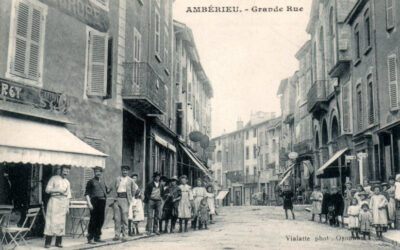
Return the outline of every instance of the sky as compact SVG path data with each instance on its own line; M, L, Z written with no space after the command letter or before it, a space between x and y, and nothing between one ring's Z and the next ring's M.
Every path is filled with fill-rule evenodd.
M280 116L280 105L277 91L281 80L293 75L298 68L298 62L294 55L310 37L305 31L309 20L311 5L311 0L175 0L173 12L174 19L184 23L192 29L195 41L203 67L212 85L214 92L214 96L212 100L212 137L218 136L226 132L230 132L236 130L236 122L239 118L246 123L249 119L251 112L261 111L268 112L275 112ZM204 7L238 6L242 13L187 13L188 7ZM284 12L252 12L251 9L255 6L259 8L269 8L282 7ZM303 11L295 12L287 10L288 6L297 7L303 7Z

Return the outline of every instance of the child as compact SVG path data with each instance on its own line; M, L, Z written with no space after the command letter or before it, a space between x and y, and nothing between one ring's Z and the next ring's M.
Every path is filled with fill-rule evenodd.
M314 220L315 215L319 215L319 222L321 222L321 205L323 197L323 195L319 190L318 191L319 187L317 184L314 188L314 190L311 194L310 200L312 201L312 207L311 214L312 212L311 221L315 221Z
M140 235L138 227L139 222L144 221L144 212L143 205L141 197L141 192L139 188L136 191L135 196L132 201L129 208L128 212L129 226L128 224L129 232L129 236L133 236L135 230L136 230L136 235ZM138 175L136 173L131 176L135 183L137 182ZM133 229L132 228L132 223L135 227L135 229Z
M192 189L193 197L193 201L194 205L193 208L194 212L194 216L192 220L192 229L196 230L196 226L198 219L198 209L203 198L207 197L207 192L204 186L203 187L203 182L200 178L196 180L196 182L197 186ZM200 223L199 225L199 230L200 228Z
M188 221L192 216L193 196L191 186L187 185L187 176L183 174L180 178L181 184L179 187L181 191L181 199L179 203L178 210L179 223L180 229L179 227L179 232L182 233L182 225L184 221L185 226L184 230L185 232L189 231L187 229Z
M215 215L215 195L213 190L213 186L212 185L208 185L207 188L207 198L208 206L210 211L209 212L210 220L210 224L213 224L213 215Z
M289 210L291 211L293 220L295 219L295 216L293 210L293 204L292 200L294 196L293 192L290 189L289 185L285 185L284 188L284 189L280 195L282 198L283 196L283 207L285 211L286 219L288 219L288 214L287 210Z
M347 214L349 218L348 225L351 232L352 238L353 239L357 238L358 240L359 238L358 232L359 230L359 219L360 207L358 206L358 202L356 198L353 198L351 202L351 205L348 207Z
M363 203L361 206L361 210L359 214L359 217L360 231L363 235L363 239L365 240L365 238L368 234L368 238L370 241L370 230L372 222L372 215L369 210L369 207L367 203Z
M387 191L386 191L388 195L387 200L388 198L388 219L389 225L388 223L389 228L393 229L394 227L396 210L395 195L395 181L393 177L389 177L389 182Z
M355 198L357 199L359 204L360 204L361 200L360 197L360 193L364 193L364 190L362 185L360 184L359 183L356 187L356 191L354 195L354 199Z
M208 205L207 198L203 198L201 202L200 203L198 210L199 230L200 228L201 230L204 225L204 229L208 229L207 226L207 224L209 216L209 209Z
M382 233L388 222L387 219L387 214L386 207L388 203L387 200L384 195L381 194L382 188L381 186L377 185L373 187L373 191L374 193L372 196L370 202L370 207L372 211L373 221L373 225L375 226L378 239L382 239Z

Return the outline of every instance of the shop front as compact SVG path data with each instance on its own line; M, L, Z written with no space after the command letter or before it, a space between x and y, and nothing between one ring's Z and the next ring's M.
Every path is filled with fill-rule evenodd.
M71 184L72 198L81 197L83 194L83 184L85 176L82 173L82 168L91 168L97 166L104 168L107 155L93 148L68 131L64 124L57 122L19 115L12 113L0 112L0 190L5 190L5 192L0 192L0 204L9 205L13 205L16 213L16 224L22 224L27 208L38 207L45 208L49 198L45 191L46 185L51 176L55 175L60 166L66 165L72 167L69 178ZM39 236L43 231L43 227L44 221L43 216L45 212L43 209L37 222L34 228L34 232Z

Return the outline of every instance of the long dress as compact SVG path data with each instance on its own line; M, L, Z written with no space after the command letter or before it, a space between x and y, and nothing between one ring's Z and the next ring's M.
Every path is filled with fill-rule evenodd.
M388 207L387 205L388 211L388 217L389 223L391 223L395 222L396 207L395 198L395 186L391 186L387 191L388 197Z
M191 186L190 186L186 184L181 184L179 187L181 191L181 199L179 203L178 210L178 217L182 219L190 219L192 216L191 202L193 199L193 195L192 191Z
M352 198L352 193L351 189L347 189L346 187L346 190L344 192L344 207L343 216L348 216L348 208L350 207Z
M203 187L194 187L192 193L193 191L194 208L194 213L196 217L198 213L199 212L197 212L200 205L202 199L206 197L207 197L207 192L205 188Z
M372 211L373 220L373 224L377 226L387 226L388 222L387 217L387 213L385 207L387 206L388 202L384 195L380 194L378 195L373 195L371 198L370 202L370 206L369 206Z
M139 222L144 221L144 212L143 203L141 199L140 191L139 188L136 192L135 196L130 204L128 212L128 219L134 222Z
M359 214L360 231L363 233L369 233L371 228L372 220L372 215L370 211L365 211L361 210Z
M210 211L209 212L210 215L215 215L215 195L216 194L207 192L207 198L208 206Z
M179 187L177 186L173 187L172 185L165 190L164 197L165 202L163 208L163 212L162 219L165 220L173 219L178 217L178 211L179 201L181 198L181 191Z
M44 234L48 236L61 236L65 235L65 231L66 217L69 207L69 200L71 196L70 184L68 180L58 175L51 177L46 187L46 193L52 194L48 202L47 206L45 222L45 227Z
M312 213L313 215L318 214L316 215L321 214L322 209L322 205L323 195L320 191L313 191L310 198L312 201Z
M359 228L359 219L360 207L357 205L352 205L348 207L348 209L347 213L349 217L348 224L349 229L352 229Z

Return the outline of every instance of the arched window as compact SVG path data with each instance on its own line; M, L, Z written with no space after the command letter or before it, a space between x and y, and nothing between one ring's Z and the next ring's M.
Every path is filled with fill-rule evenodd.
M325 120L323 121L322 130L322 145L325 146L327 145L328 141L328 133L327 124Z

